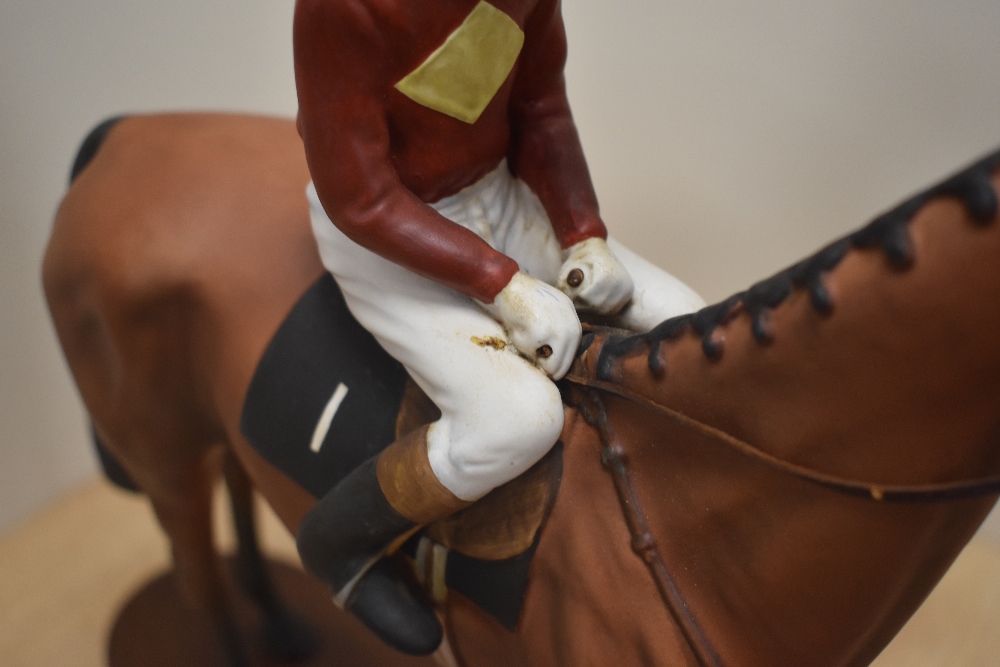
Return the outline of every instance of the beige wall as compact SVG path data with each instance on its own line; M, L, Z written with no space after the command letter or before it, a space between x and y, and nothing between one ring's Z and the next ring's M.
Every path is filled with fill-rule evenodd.
M570 37L568 87L606 219L617 237L688 281L712 301L773 272L1000 143L1000 39L1000 4L992 0L764 2L670 0L566 0L564 9ZM51 0L4 0L0 12L0 530L92 471L82 411L49 327L38 285L37 269L48 227L78 141L98 120L115 113L161 109L230 109L291 114L295 109L289 38L292 0L182 0L166 3L107 0L73 3Z

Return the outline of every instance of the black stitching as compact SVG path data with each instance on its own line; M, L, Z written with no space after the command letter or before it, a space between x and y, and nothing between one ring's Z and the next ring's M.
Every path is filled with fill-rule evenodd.
M909 223L925 204L938 197L958 198L975 224L984 225L992 221L998 213L998 196L990 178L1000 165L999 150L937 185L882 214L860 229L830 244L812 256L741 292L695 313L668 319L647 333L630 336L612 335L604 344L596 365L596 376L599 381L611 381L614 361L645 342L649 347L648 366L653 375L660 376L666 371L659 354L661 342L677 337L689 328L701 337L703 353L710 359L718 359L723 353L723 342L714 337L715 332L741 303L750 318L752 335L760 344L767 344L772 337L770 312L787 298L795 287L808 291L812 306L819 314L829 314L833 308L832 298L824 283L824 275L835 267L851 249L880 248L892 267L901 270L908 268L915 261L913 244L909 232Z

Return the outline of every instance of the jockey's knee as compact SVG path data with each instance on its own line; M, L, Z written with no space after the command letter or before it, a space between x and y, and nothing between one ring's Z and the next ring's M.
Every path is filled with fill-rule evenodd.
M445 417L433 425L428 436L428 452L432 468L443 485L462 499L475 500L524 472L549 451L561 433L564 416L562 401L556 386L547 379L532 387L524 387L513 396L506 396L496 402L484 401L465 414Z

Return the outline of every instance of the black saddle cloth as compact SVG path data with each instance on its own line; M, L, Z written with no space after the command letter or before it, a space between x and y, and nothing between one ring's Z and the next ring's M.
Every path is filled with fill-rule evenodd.
M382 451L395 440L395 423L408 377L404 367L384 351L371 334L358 323L348 309L337 283L326 273L298 301L269 344L251 382L241 414L241 432L261 456L316 497L322 497L361 463ZM538 535L528 551L507 560L485 561L454 552L448 554L445 579L448 588L464 595L511 630L517 623L528 581L528 569L538 541ZM417 536L403 550L413 554Z
M351 314L333 277L325 273L299 300L270 343L254 375L243 406L240 428L255 449L270 463L284 472L319 499L353 469L391 444L395 436L395 422L408 375L400 363L387 354ZM324 436L313 445L318 428L322 434L324 411L336 407ZM335 406L330 406L339 392L341 399Z

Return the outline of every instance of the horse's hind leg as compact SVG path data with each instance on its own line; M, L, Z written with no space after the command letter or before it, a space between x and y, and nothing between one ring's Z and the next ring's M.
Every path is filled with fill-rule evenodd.
M211 517L212 495L217 468L206 465L183 477L183 487L172 488L169 493L149 494L154 510L171 543L176 578L183 594L191 606L207 616L214 627L228 667L245 667L249 666L230 606L226 583L213 540Z
M265 619L265 635L266 645L275 657L284 660L303 660L315 655L318 648L318 638L316 633L303 618L289 609L279 597L259 547L256 531L252 487L244 469L230 452L225 463L225 477L230 496L237 539L237 575L242 588L262 609Z

